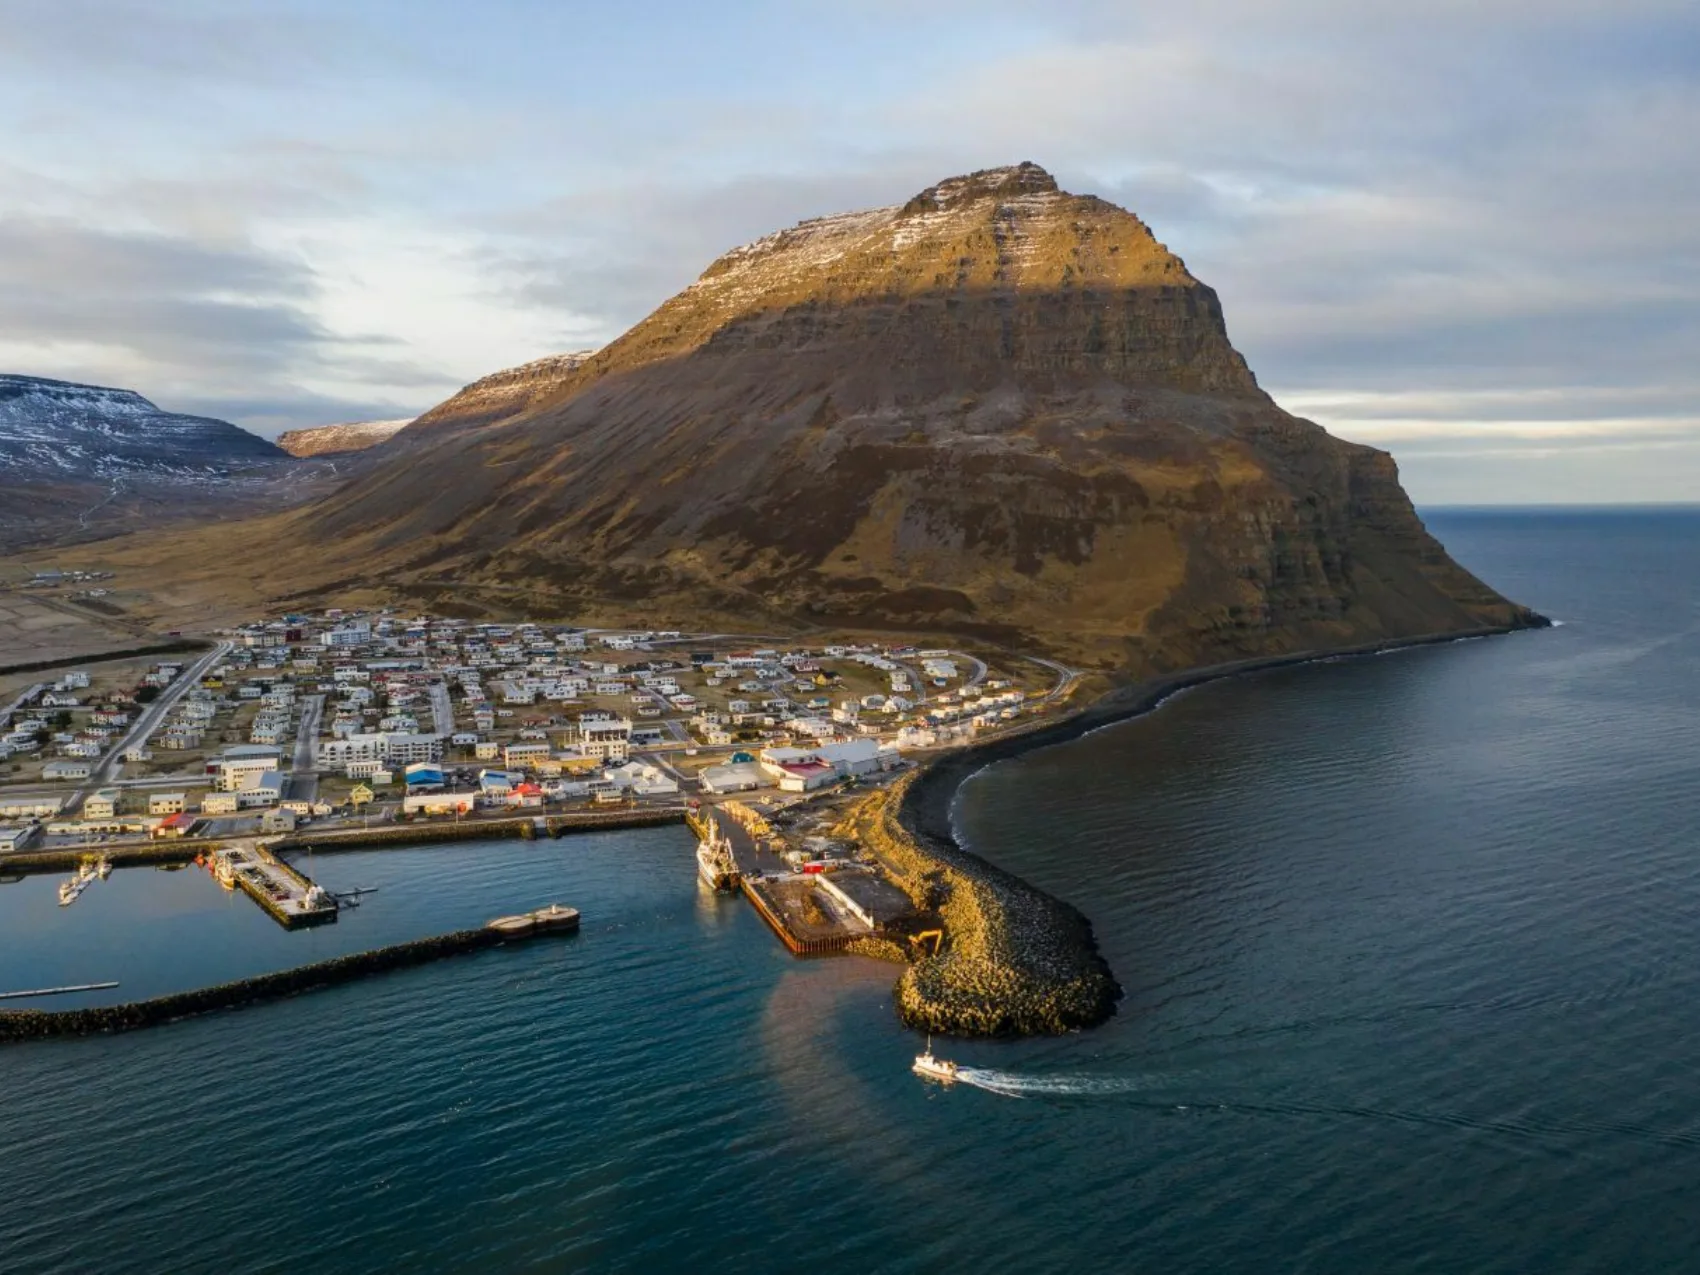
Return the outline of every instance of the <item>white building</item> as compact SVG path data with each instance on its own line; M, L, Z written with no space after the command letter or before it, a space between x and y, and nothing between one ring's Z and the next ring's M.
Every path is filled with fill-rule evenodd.
M217 775L216 788L222 792L235 792L243 790L259 777L268 773L277 773L281 763L281 752L277 747L266 745L248 745L229 748L217 762Z

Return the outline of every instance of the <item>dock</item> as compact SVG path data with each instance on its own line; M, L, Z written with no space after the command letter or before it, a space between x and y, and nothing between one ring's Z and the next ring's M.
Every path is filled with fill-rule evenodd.
M712 818L730 843L741 892L793 955L810 956L843 952L858 940L882 936L915 914L908 896L875 872L859 864L839 861L811 866L807 871L798 871L782 856L783 845L759 813L741 803L729 802L693 817L692 824L700 833L703 820Z
M335 921L339 912L336 899L297 870L257 845L227 847L214 854L214 871L220 882L230 888L240 888L249 895L280 924L289 929Z

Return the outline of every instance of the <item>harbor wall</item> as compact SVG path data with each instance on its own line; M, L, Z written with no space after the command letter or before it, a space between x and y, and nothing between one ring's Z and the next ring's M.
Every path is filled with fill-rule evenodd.
M682 807L609 811L591 811L501 819L404 824L387 824L379 828L300 833L268 843L278 853L310 849L316 854L347 850L358 850L481 839L557 837L573 833L659 826L685 822L686 810ZM536 820L541 818L545 830L539 833Z
M378 974L506 944L524 942L556 932L542 929L515 934L485 928L461 931L381 948L229 983L121 1005L57 1011L16 1010L0 1012L0 1045L27 1041L121 1032L161 1025L197 1015L255 1004L334 986Z
M574 833L658 826L684 822L686 812L684 806L610 811L587 811L543 816L546 832L537 834L534 817L433 823L385 824L375 828L301 833L257 838L276 853L312 849L315 854L483 839L557 837ZM112 843L28 851L0 857L0 871L30 874L75 869L85 859L106 855L116 867L183 863L248 837L212 838L201 837L130 844Z
M1111 1015L1121 991L1097 949L1088 920L1075 909L957 847L918 837L900 821L900 811L918 774L913 773L856 804L841 828L880 858L917 907L938 914L947 938L939 952L922 956L904 971L894 991L899 1016L907 1025L927 1031L964 1036L1019 1036L1057 1034L1100 1023Z

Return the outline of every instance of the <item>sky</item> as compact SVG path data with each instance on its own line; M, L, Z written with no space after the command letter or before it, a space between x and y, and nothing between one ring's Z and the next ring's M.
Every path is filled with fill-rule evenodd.
M1668 0L1191 0L1185 6L1099 0L652 0L619 6L578 0L243 0L0 0L0 370L125 386L170 409L224 417L262 434L333 421L414 415L491 370L613 339L733 246L805 217L901 201L944 176L1030 159L1069 188L1132 208L1222 296L1232 339L1279 402L1344 437L1391 449L1418 504L1700 501L1700 5Z

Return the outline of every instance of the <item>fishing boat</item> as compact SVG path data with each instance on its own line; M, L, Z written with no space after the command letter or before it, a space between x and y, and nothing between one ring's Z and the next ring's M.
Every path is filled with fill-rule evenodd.
M96 871L92 864L84 863L74 876L60 885L58 891L60 906L68 906L76 900L96 877Z
M110 856L102 855L98 863L97 868L99 877L103 880L108 879L113 870L113 866Z
M579 927L580 915L576 909L553 903L544 908L521 914L497 918L487 923L487 928L518 936L536 931L573 931Z
M705 883L717 892L732 892L738 888L740 875L732 855L730 841L720 835L717 823L710 816L708 836L699 842L696 854L700 875Z
M917 1075L947 1083L954 1083L958 1078L958 1063L936 1058L931 1051L931 1040L929 1034L926 1051L915 1057L912 1069Z

